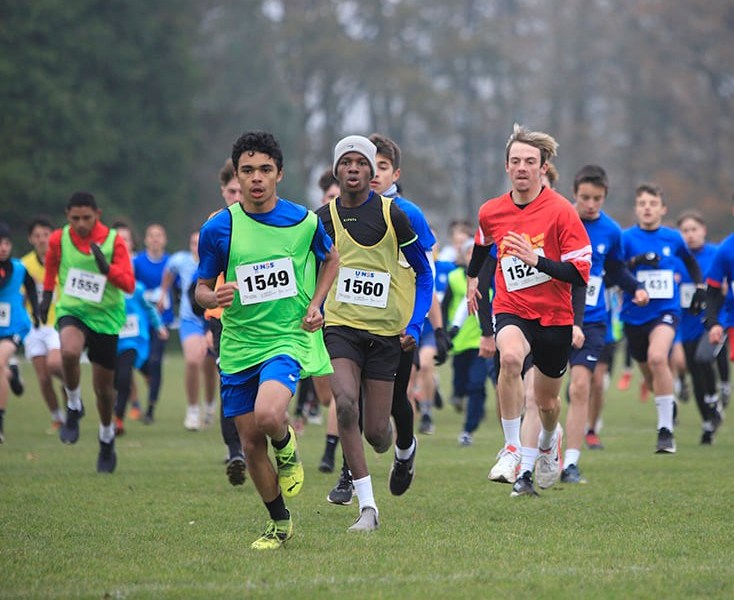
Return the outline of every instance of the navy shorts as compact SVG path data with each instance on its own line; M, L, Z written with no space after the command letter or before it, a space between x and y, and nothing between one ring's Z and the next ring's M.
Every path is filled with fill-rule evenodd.
M398 335L392 336L380 336L361 330L345 326L329 326L324 329L324 340L331 359L344 358L351 360L359 365L364 379L387 381L394 381L402 352Z
M221 383L221 398L224 417L228 418L250 413L254 411L256 399L259 387L265 381L277 381L290 390L292 396L295 392L301 369L299 363L291 357L286 355L278 355L259 364L234 374L220 373Z
M674 313L664 313L658 317L641 325L636 325L624 324L624 330L630 355L636 362L646 363L649 344L649 338L650 334L654 328L660 325L665 325L677 330L680 320L680 316Z
M587 324L583 326L583 331L585 339L583 346L579 350L572 347L569 361L571 366L586 366L592 373L599 361L605 344L606 330L607 327L605 322Z

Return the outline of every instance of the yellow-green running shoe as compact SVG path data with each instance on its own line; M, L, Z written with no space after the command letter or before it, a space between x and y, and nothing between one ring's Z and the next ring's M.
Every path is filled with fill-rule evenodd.
M278 480L283 496L289 498L297 495L300 491L302 487L304 479L304 469L297 448L296 435L292 427L289 424L290 439L287 445L281 450L274 450L278 473Z
M291 519L280 521L269 521L264 533L256 540L251 544L251 548L257 550L274 550L280 548L288 540L293 537L293 528Z

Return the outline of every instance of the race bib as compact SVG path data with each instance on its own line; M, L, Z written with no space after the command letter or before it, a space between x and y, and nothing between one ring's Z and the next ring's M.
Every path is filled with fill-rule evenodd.
M501 268L504 276L506 287L509 293L544 283L552 279L550 276L537 270L538 269L526 264L516 257L507 255L501 259ZM533 250L540 256L545 256L544 251L540 248Z
M64 286L64 293L69 296L96 303L101 302L107 282L107 277L98 273L94 273L75 268L70 268Z
M138 337L140 334L139 318L137 314L131 314L127 316L125 323L122 328L119 334L119 338L129 338Z
M674 297L674 282L672 270L659 270L643 270L636 273L637 280L644 283L645 287L650 299L670 299Z
M264 262L237 266L235 270L240 299L242 305L254 304L271 301L283 298L296 296L298 292L291 258L287 257Z
M390 284L390 273L377 272L340 267L337 284L336 299L341 302L379 308L383 308L387 306Z
M586 293L586 299L585 304L588 306L595 307L598 302L603 281L602 277L598 276L590 276L587 284Z
M696 289L696 285L693 283L683 283L679 285L680 297L680 306L685 309L690 308L693 295L695 294Z
M11 318L11 304L2 302L0 305L0 327L9 327Z

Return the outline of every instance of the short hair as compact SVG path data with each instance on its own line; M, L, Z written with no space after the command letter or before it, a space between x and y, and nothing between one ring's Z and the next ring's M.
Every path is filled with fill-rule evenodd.
M388 137L378 133L374 133L369 136L369 140L376 146L377 150L376 152L388 159L391 163L394 169L400 168L401 160L401 151L397 143L396 143Z
M339 185L338 180L334 176L331 168L327 168L318 179L318 185L322 192L326 192L332 185Z
M548 168L545 175L547 178L551 187L551 188L555 188L557 182L559 178L559 173L557 167L552 162L548 161Z
M114 229L127 229L130 233L131 236L133 249L137 248L137 237L133 228L127 220L119 218L112 222L110 227Z
M283 167L283 155L280 146L271 133L260 131L244 132L233 145L231 159L236 173L240 157L244 152L252 155L257 152L265 154L272 158L276 164L279 173Z
M511 146L517 142L526 144L539 149L541 158L541 165L550 160L557 152L558 144L554 138L546 133L538 131L532 131L516 122L513 127L513 132L508 139L505 152L506 158L506 164L509 160Z
M222 187L226 186L230 181L236 177L235 169L231 158L227 158L219 172L219 180Z
M33 218L28 225L27 230L28 235L31 235L33 231L36 227L41 227L53 230L54 226L48 218L44 216L38 216Z
M575 175L573 186L574 193L576 193L581 184L585 183L589 183L597 187L603 187L606 196L608 192L608 178L606 172L600 165L584 165Z
M659 197L664 205L665 203L663 195L663 191L660 185L656 183L652 182L643 182L636 187L635 192L635 198L637 198L644 193Z
M677 220L677 226L680 227L684 221L690 219L695 221L701 225L705 227L706 223L702 213L696 209L688 209L681 212Z
M82 191L76 191L68 198L66 209L69 210L75 207L89 207L94 210L98 210L98 208L94 195L88 192Z

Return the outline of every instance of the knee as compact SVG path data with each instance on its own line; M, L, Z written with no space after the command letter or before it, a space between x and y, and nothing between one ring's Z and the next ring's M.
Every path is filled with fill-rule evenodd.
M265 438L259 436L255 439L245 438L241 443L243 451L247 461L251 459L255 460L262 455L267 453L267 442Z
M62 362L66 364L71 363L78 363L80 359L80 353L75 350L65 349L61 349L61 356Z
M358 402L353 399L346 396L341 395L336 398L336 404L337 420L340 425L345 426L351 426L358 422L359 414Z
M653 352L648 354L648 367L653 371L657 371L666 368L668 364L668 360L667 356L660 353Z
M385 453L392 445L392 429L388 421L387 425L366 428L364 433L366 441L374 448L377 453Z
M515 375L519 376L521 373L525 358L520 352L515 352L510 351L501 353L500 358L500 370L509 375Z
M271 407L267 407L260 410L256 410L255 415L255 424L258 430L262 432L273 432L280 428L284 421L285 415L282 413L277 412Z

